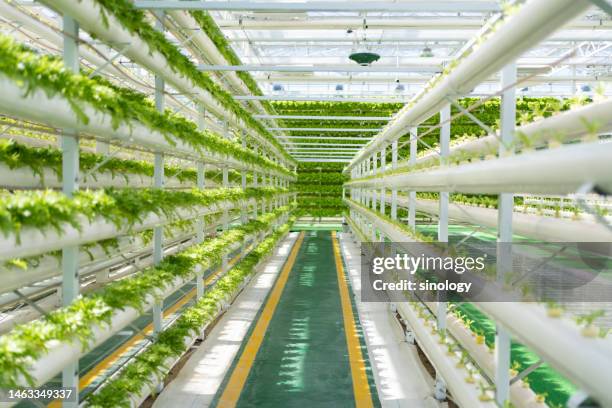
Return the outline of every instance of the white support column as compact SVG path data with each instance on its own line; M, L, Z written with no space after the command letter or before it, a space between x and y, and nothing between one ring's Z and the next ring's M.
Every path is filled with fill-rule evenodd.
M386 190L383 186L380 190L380 210L381 214L385 215L386 209ZM380 153L380 169L379 173L383 173L385 171L386 163L386 146L383 146Z
M79 143L78 136L73 129L63 129L60 141L62 152L63 193L71 198L78 189L79 165ZM62 285L61 290L63 306L68 306L78 297L79 291L78 265L79 251L79 246L62 247ZM78 23L68 16L63 16L63 47L63 58L66 69L79 73L78 40L79 29ZM66 365L62 371L62 386L72 389L76 396L76 402L64 401L62 407L78 407L79 382L78 361Z
M247 186L247 176L246 169L242 168L244 169L241 169L241 187L243 191L246 190ZM244 224L248 222L248 217L247 210L245 206L241 206L241 223ZM241 137L242 148L246 149L246 133L243 129Z
M410 228L415 229L416 227L416 191L410 191L409 194L408 224ZM409 163L411 166L416 165L418 128L416 127L410 129L410 150Z
M258 186L258 174L256 170L253 170L253 187L257 188ZM258 150L255 146L253 149L253 150L255 154L258 154Z
M501 70L501 89L508 88L502 93L500 131L501 142L499 146L499 156L505 156L513 153L505 145L510 145L515 130L516 116L516 95L515 88L511 85L515 83L517 78L516 63L511 63ZM501 193L498 198L498 227L497 280L503 282L505 271L512 271L512 252L509 244L499 244L512 242L512 217L514 198L512 193ZM497 403L502 407L509 400L510 384L510 366L511 340L510 333L502 326L497 324L496 328L495 349L495 376L496 398Z
M450 105L445 105L440 112L440 123L445 122L442 126L440 132L440 164L445 165L449 154L451 125L449 121L451 112ZM449 192L439 192L439 209L438 232L438 241L443 242L448 242L448 218L449 196ZM447 302L439 301L437 305L437 324L438 330L446 331Z
M196 299L199 299L203 296L205 287L203 272L201 268L196 268L198 273L197 272L195 277L196 283ZM200 190L205 188L205 164L201 162L197 162L197 186ZM204 242L205 236L205 224L204 217L202 217L197 220L196 227L196 239L198 243Z
M229 169L226 165L223 169L223 175L222 180L224 188L229 188ZM223 231L228 231L229 227L229 213L227 209L224 209L223 214ZM228 265L228 259L229 255L225 254L222 258L222 267L224 271L227 271Z
M393 220L397 220L397 194L398 192L396 188L392 188L391 209L391 217ZM392 143L391 151L392 153L392 170L395 170L397 168L398 150L398 142L397 140Z
M195 268L197 272L195 277L196 285L196 299L200 299L204 295L205 285L203 272L201 266ZM196 163L197 179L196 181L198 190L205 190L206 164L200 161ZM205 218L203 217L197 219L196 224L196 241L199 243L203 242L205 238ZM198 111L199 113L197 122L200 130L205 130L205 119L206 111L203 105L198 105Z
M154 265L161 263L163 256L163 226L154 227L153 246L153 257ZM163 188L164 182L164 157L162 153L156 152L154 156L154 188ZM164 91L165 85L163 77L155 75L155 105L158 112L164 112ZM153 318L154 334L159 334L163 329L163 299L154 303L152 310ZM157 20L154 27L161 32L164 28L163 21L165 17L165 12L156 12Z
M377 209L377 191L376 189L372 189L371 191L372 199L371 206L372 210L376 211Z

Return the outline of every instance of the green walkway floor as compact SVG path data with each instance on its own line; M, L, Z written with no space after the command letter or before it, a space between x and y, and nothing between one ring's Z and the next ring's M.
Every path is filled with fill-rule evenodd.
M356 407L353 382L343 318L331 233L320 231L304 232L305 236L264 337L250 369L236 405L240 407ZM371 380L368 385L373 400L378 400ZM219 393L221 394L234 370L231 369ZM366 361L361 361L363 368L370 371ZM363 351L362 356L367 360L367 352ZM218 403L224 407L234 404ZM217 404L222 395L218 395L216 399ZM242 349L236 360L244 353ZM373 403L368 406L379 405Z

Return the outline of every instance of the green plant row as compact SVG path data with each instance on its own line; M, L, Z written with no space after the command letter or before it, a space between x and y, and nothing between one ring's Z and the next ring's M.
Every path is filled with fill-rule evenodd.
M315 195L305 195L299 194L300 208L303 209L330 208L336 208L341 210L345 208L345 205L341 197L341 195L332 197L328 196L319 197Z
M402 108L403 103L375 103L353 102L332 102L310 101L272 101L271 104L278 113L284 115L313 115L317 116L321 115L334 116L390 116Z
M60 95L68 101L81 122L85 124L89 123L89 119L82 108L84 104L91 106L101 113L110 117L114 128L137 121L152 130L160 132L173 145L179 140L201 153L208 151L228 157L232 157L244 163L280 172L287 175L292 175L290 171L233 142L214 134L207 130L199 130L196 124L168 109L162 113L157 111L152 101L145 95L130 89L117 87L98 76L91 78L83 74L76 74L66 70L61 60L57 56L40 55L15 41L9 37L0 35L0 72L24 88L27 96L37 90L43 90L48 96Z
M298 173L303 173L322 172L326 173L330 172L333 173L340 172L344 169L345 165L344 163L324 162L300 162L298 166Z
M111 15L115 18L131 33L139 37L149 46L150 52L156 51L164 56L169 67L175 72L189 79L198 86L206 90L228 110L241 119L250 127L254 129L279 150L287 160L294 161L276 139L235 100L230 93L226 91L207 74L198 70L197 66L175 45L166 38L163 33L155 29L149 22L144 11L136 8L130 0L95 0L101 6L100 10L106 25L108 26L108 16ZM207 26L206 22L201 20L196 12L194 17L204 28Z
M347 198L346 200L350 202L356 206L369 213L371 216L379 218L387 222L392 224L397 227L403 232L410 236L414 240L422 242L434 242L434 239L419 232L413 229L409 226L401 221L392 219L391 217L369 208L354 200Z
M298 184L294 186L298 189L300 195L304 195L317 196L321 195L324 196L330 196L341 197L343 188L341 184L334 184L330 185L322 184L324 185L319 185L315 184Z
M29 385L36 385L27 368L47 351L51 341L70 342L78 340L83 344L84 351L88 350L93 339L92 327L99 325L108 325L115 311L131 308L144 312L143 307L148 296L165 291L178 278L186 279L192 276L196 265L202 265L202 271L220 263L223 255L227 252L226 247L237 242L243 242L249 235L269 229L276 218L290 210L287 206L260 217L240 227L229 230L175 255L166 257L158 266L148 268L125 279L110 283L101 290L85 296L81 296L70 305L53 311L41 319L17 326L9 333L0 338L0 388L16 388L23 377Z
M299 210L299 214L305 216L341 216L346 208L345 203L341 200L342 190L342 185L348 178L341 173L344 165L341 163L335 163L316 162L312 163L301 163L298 167L298 177L295 187L298 194Z
M52 147L44 147L36 148L15 142L10 140L0 140L0 163L4 164L11 169L16 169L24 167L28 168L36 175L40 177L44 187L44 169L49 168L60 178L62 174L62 150ZM106 171L110 173L112 177L123 177L127 183L130 175L137 175L153 177L154 173L154 167L152 163L142 160L135 160L121 159L113 157L109 158L99 154L80 151L79 158L80 171L86 173L92 170L97 169L93 176ZM174 165L165 165L163 174L167 177L176 177L179 181L196 183L197 173L195 169L187 169ZM220 171L206 171L206 179L222 182L222 175ZM241 183L241 174L231 168L228 173L229 181L235 183ZM252 180L252 175L247 173L247 181Z
M296 184L325 185L341 185L349 178L343 174L339 172L309 172L307 173L298 171L298 175L297 179Z
M189 12L208 37L214 44L222 56L232 65L242 65L242 62L236 54L227 39L208 12L199 10ZM253 95L262 95L261 89L251 75L245 71L237 71L236 74L244 83ZM268 101L260 101L269 113L273 113L273 108Z
M269 237L263 241L224 276L220 279L212 289L205 292L204 296L192 306L186 309L173 325L162 332L151 346L128 363L120 373L102 387L100 391L88 397L86 404L91 408L130 407L130 397L141 393L145 386L153 386L151 376L163 378L169 370L164 364L170 358L178 358L186 351L185 338L198 335L202 328L214 319L217 312L222 304L228 296L236 292L245 278L253 273L257 264L265 258L275 248L277 243L289 230L294 220L292 217L289 222L280 227Z
M322 217L340 217L346 210L345 206L341 207L301 207L296 211L296 215L299 216Z
M121 228L130 227L139 222L146 216L152 213L160 216L173 217L180 209L190 209L196 206L207 206L226 201L234 202L251 199L269 198L287 190L264 187L263 188L233 189L213 189L201 190L197 189L173 191L152 188L142 189L118 189L110 188L99 190L82 190L75 193L72 199L59 192L48 190L34 191L0 192L0 231L7 237L12 234L19 240L20 233L24 228L53 229L61 234L67 224L80 229L79 218L84 217L91 221L96 217L101 217Z

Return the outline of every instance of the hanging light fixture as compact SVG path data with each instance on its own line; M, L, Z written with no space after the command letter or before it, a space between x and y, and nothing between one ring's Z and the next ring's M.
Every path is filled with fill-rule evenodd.
M421 53L421 57L425 58L429 58L434 57L434 55L432 50L427 44L423 49Z
M349 59L353 60L362 66L368 66L380 59L380 55L379 54L367 51L362 51L360 52L356 52L349 55Z
M370 66L374 62L378 61L380 59L380 55L376 53L366 49L364 50L358 50L354 52L349 55L349 59L356 62L362 66ZM368 28L365 18L363 21L363 31L364 29L363 39L364 45L366 41L366 29Z

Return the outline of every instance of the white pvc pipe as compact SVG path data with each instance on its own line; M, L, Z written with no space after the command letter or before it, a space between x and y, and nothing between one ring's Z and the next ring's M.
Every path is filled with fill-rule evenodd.
M49 188L56 189L62 187L62 179L51 168L45 168L42 170L43 176L42 178L28 167L23 167L12 169L0 162L0 187L11 189L32 189ZM124 173L112 175L110 171L98 172L91 175L84 180L79 181L79 187L87 189L95 189L107 187L132 188L148 188L153 187L153 177L140 174L130 173ZM184 189L193 187L194 183L188 180L183 181L175 177L169 177L164 180L165 182L164 188L175 189L180 188ZM124 176L128 176L127 181Z
M484 43L461 61L457 67L439 81L432 89L421 94L399 112L377 137L371 142L350 162L345 171L349 170L383 145L396 140L404 134L409 127L418 125L439 111L444 104L448 103L447 97L469 94L473 88L532 47L546 38L563 25L586 10L592 4L586 0L534 0L527 3L488 37Z
M584 183L593 183L603 190L612 192L612 173L610 169L610 159L612 155L612 143L585 143L578 145L570 145L557 148L525 153L519 155L454 166L446 166L433 169L388 175L372 179L352 181L345 184L352 187L394 188L421 191L445 191L482 194L496 194L506 192L544 194L574 194Z
M219 51L216 46L203 31L199 30L191 34L191 39L202 52L204 57L215 64L224 65L228 65L227 61ZM174 11L166 11L181 28L190 28L199 27L197 21L188 13L184 11L172 10ZM286 160L284 156L275 145L251 128L245 128L250 136L257 140L259 144L264 146L271 151L287 166ZM251 93L242 80L237 76L235 72L230 72L223 77L227 80L245 96ZM253 101L260 111L264 113L266 112L260 101Z
M192 271L189 275L182 278L176 278L163 290L147 295L140 311L130 307L120 310L115 310L109 324L96 325L92 326L93 340L85 346L77 340L67 343L63 343L56 340L49 342L47 352L32 364L29 370L30 375L34 378L37 385L44 384L56 375L65 366L76 361L89 350L101 344L141 315L141 311L147 311L158 301L167 297L179 289L195 277L196 272ZM224 253L228 254L241 246L241 242L236 242L224 248ZM246 237L246 242L260 234L256 233Z
M423 352L427 355L428 359L436 369L437 374L441 376L451 392L454 401L461 407L498 407L493 400L484 402L479 399L480 392L477 384L470 384L465 381L468 373L465 369L459 368L456 365L459 360L456 355L448 356L445 344L440 344L428 328L424 326L425 320L419 318L412 308L409 302L397 303L397 311L408 324L412 330Z
M551 217L520 213L515 211L512 218L513 230L519 235L549 242L612 242L612 232L601 223L578 220L563 219ZM496 209L482 208L470 205L452 203L449 207L449 216L455 220L496 229L498 213ZM431 200L419 200L415 201L417 210L431 214L438 214L438 202ZM409 202L408 197L398 196L398 205L408 208Z
M575 140L587 133L586 123L595 123L599 124L598 133L612 132L612 99L602 101L594 103L564 112L554 116L536 121L517 128L514 134L514 142L521 144L516 135L521 133L530 138L537 138L538 146L559 137L559 142L563 143ZM500 141L496 135L489 135L451 147L450 156L463 152L467 153L482 152L496 152ZM416 164L432 163L440 158L435 152L430 152L416 159ZM409 163L404 162L397 167L410 167Z
M474 304L496 322L502 324L516 338L536 353L545 361L574 383L588 392L603 406L612 406L612 395L609 391L609 380L612 376L612 342L604 338L587 338L582 335L576 323L567 318L548 318L545 306L538 304L519 302L475 302ZM374 225L394 242L414 242L413 238L394 225L366 211L347 200L349 206L369 219Z
M93 0L83 0L76 2L69 0L45 0L51 7L60 12L69 15L76 20L83 29L110 44L117 44L122 54L162 77L174 88L205 106L208 111L219 117L227 120L238 128L246 127L237 116L229 112L207 91L199 87L189 79L173 71L165 57L158 51L150 48L140 37L129 32L112 14L107 13L101 14L101 6ZM285 159L280 155L281 160Z
M262 270L264 265L269 261L273 254L272 252L256 264L252 274L246 276L239 288L227 297L231 300L227 303L231 305L242 291L247 283L252 279L252 276L257 274ZM141 389L139 393L135 395L133 394L129 396L131 403L133 407L138 407L153 393L153 388L149 386L146 386ZM201 328L199 332L204 332L210 324L216 321L220 315L224 312L223 308L219 306L210 321ZM175 359L173 358L166 359L163 366L166 367L166 372L170 371L182 357L182 356ZM198 336L193 337L189 336L184 338L184 341L187 349L194 343ZM153 373L150 377L153 384L162 382L163 378L160 378ZM281 237L278 242L279 242L285 237Z
M603 406L612 406L612 393L610 393L610 380L612 376L612 343L609 339L599 338L587 338L582 335L576 323L567 318L548 318L545 306L539 304L500 302L482 302L477 304L480 309L496 322L500 322L511 332L516 339L533 350L545 361L580 388L585 390Z
M447 329L458 342L469 354L484 373L490 378L494 378L495 366L496 365L493 352L484 344L478 344L472 332L465 326L461 320L452 315L448 314L446 318L447 322ZM518 408L545 408L548 406L543 402L537 402L535 392L530 388L521 380L510 385L510 398L513 405ZM435 304L430 304L429 307L433 308Z
M139 256L152 251L150 242L145 243L142 237L136 235L118 237L117 247L105 248L97 245L85 251L81 250L79 254L79 275L83 276L91 272L126 262L124 256L129 256L129 262L135 256ZM5 267L0 267L0 273L3 283L0 289L0 294L24 287L36 282L41 283L46 280L59 276L62 272L58 269L60 264L56 256L50 255L44 255L38 262L36 266L30 266L25 270L15 266ZM189 237L179 228L172 228L169 233L165 231L166 244L170 244L178 239L185 239ZM206 232L209 233L221 224L221 214L217 219L206 225ZM22 293L28 294L23 290Z
M119 228L110 221L99 216L90 222L85 216L79 216L76 223L80 226L80 230L66 224L60 232L51 229L43 230L36 228L26 228L20 232L21 243L17 242L17 237L13 236L0 240L0 260L6 260L30 256L48 252L67 246L74 246L114 237L118 235L136 232L168 223L180 219L190 219L225 210L238 209L245 203L220 202L207 207L193 207L189 209L178 209L174 217L159 216L152 213L142 218L142 221L130 227L126 225ZM257 200L252 199L247 201L247 205L257 204Z
M203 160L209 163L224 164L240 169L250 169L254 167L229 157L220 155L212 152L202 154L197 152L184 142L177 140L174 145L169 144L164 135L145 126L139 122L133 121L129 125L121 124L115 129L109 116L99 112L86 103L82 103L80 107L89 119L89 123L85 124L79 119L68 102L59 95L49 96L42 90L33 91L25 98L25 90L3 75L0 75L0 111L7 115L60 128L69 128L80 133L92 134L107 141L125 144L138 145L157 152L166 152L172 155L193 160ZM280 173L265 169L264 171L285 177Z

